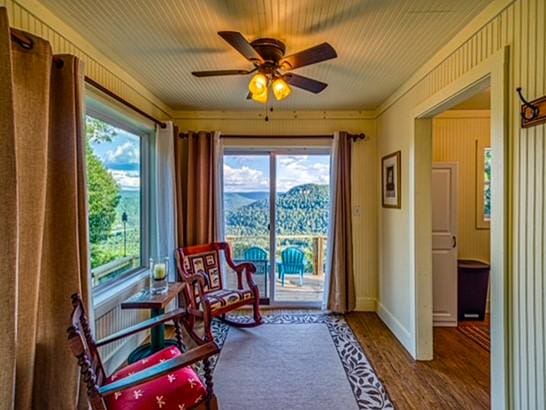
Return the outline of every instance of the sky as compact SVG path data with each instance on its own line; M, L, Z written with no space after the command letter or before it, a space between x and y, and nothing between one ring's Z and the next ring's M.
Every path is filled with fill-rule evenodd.
M92 147L95 152L120 186L122 190L139 190L140 186L140 142L139 137L120 129L116 129L116 135L111 142L92 143Z
M224 160L224 192L252 192L269 190L269 155L225 155ZM286 192L295 186L310 183L329 184L330 157L326 155L277 155L277 192Z

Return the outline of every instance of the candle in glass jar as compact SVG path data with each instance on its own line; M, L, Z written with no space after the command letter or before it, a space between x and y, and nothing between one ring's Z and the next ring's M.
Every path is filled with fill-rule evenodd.
M156 280L163 280L166 276L166 265L163 263L158 263L154 265L153 274L153 279Z

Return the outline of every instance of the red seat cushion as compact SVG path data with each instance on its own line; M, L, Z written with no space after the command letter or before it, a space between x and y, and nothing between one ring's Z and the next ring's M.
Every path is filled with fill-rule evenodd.
M108 395L105 400L108 409L130 410L134 409L145 410L153 409L172 410L187 410L203 400L206 395L206 389L196 372L191 367L185 367L168 374L125 390ZM182 355L178 347L168 347L148 357L123 368L108 378L104 384L108 384L126 377L160 363Z

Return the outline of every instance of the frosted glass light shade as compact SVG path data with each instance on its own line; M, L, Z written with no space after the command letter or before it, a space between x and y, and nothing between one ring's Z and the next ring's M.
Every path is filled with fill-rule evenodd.
M267 89L267 82L268 84L267 77L263 74L259 73L255 75L254 75L250 81L248 87L250 92L254 95L260 95L264 93Z
M273 81L272 86L273 93L276 99L278 100L282 100L289 96L290 95L292 90L291 89L289 85L282 78L278 78Z

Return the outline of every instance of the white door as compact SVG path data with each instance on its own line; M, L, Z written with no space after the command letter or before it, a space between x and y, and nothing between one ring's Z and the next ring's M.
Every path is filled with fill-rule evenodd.
M457 163L434 163L432 167L432 255L433 277L433 316L434 326L457 326Z

